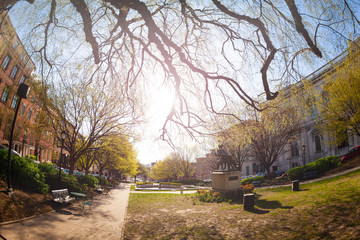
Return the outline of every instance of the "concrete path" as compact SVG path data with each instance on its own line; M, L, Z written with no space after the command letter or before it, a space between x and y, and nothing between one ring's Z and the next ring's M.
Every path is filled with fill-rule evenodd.
M130 184L122 183L115 188L111 190L107 196L102 195L94 198L92 212L82 212L80 204L60 210L27 220L16 223L4 225L0 226L0 239L14 240L33 239L47 239L51 240L62 239L84 239L89 240L93 239L100 240L98 239L106 240L121 239L124 225L124 221L129 198Z

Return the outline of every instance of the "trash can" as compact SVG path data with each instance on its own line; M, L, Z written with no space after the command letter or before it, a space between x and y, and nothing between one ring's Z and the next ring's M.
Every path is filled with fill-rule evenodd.
M292 182L292 191L299 191L299 180L295 180L293 181Z
M247 193L249 194L244 194L243 202L244 210L247 211L253 211L254 209L254 205L255 197L254 193Z

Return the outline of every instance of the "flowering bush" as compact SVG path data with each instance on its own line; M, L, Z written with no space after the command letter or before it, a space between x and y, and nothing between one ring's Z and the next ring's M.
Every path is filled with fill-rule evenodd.
M245 194L248 193L252 193L254 189L254 185L252 184L248 184L244 185L241 185L241 187L243 191Z
M217 203L224 202L229 202L229 201L224 195L219 192L209 190L205 189L201 189L203 190L197 190L195 197L197 198L201 201L206 202L219 202Z

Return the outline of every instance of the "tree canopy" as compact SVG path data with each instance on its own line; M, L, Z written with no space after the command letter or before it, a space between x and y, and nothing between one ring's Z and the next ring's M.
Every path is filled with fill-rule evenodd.
M107 83L111 82L116 88L121 88L128 101L133 101L133 96L125 93L131 88L143 86L153 81L160 81L175 93L172 107L164 121L161 137L167 141L170 137L169 125L175 125L193 135L200 133L202 125L208 121L213 114L228 114L238 117L226 110L228 105L242 101L256 109L261 109L261 100L257 96L264 96L268 100L274 99L277 95L276 85L297 81L304 72L305 60L309 60L314 66L314 59L333 55L329 52L335 49L344 49L345 41L354 39L358 36L359 24L359 2L355 0L321 0L305 1L285 0L254 0L250 1L218 0L197 1L177 0L142 1L138 0L71 0L67 1L53 0L6 0L0 2L0 9L9 10L24 29L19 33L28 37L30 50L37 62L41 63L39 71L44 82L51 76L62 79L64 72L75 72L73 62L79 62L83 65L92 66L92 70L85 76L88 82L99 76ZM193 105L191 99L195 96L201 100L201 107Z
M334 137L335 143L340 144L348 140L348 135L355 135L360 136L360 86L359 49L356 47L351 50L342 63L337 66L334 70L324 76L326 85L322 88L313 91L317 110L320 114L319 128L330 132Z

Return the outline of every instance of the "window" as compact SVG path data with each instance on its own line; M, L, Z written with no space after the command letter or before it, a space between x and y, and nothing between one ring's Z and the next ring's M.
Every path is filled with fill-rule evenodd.
M27 66L27 67L29 70L31 66L31 62L29 62Z
M22 104L22 107L20 115L23 116L24 116L25 111L26 109L26 105L24 104Z
M18 101L18 97L19 96L15 95L14 96L11 106L14 110L15 109L17 101Z
M19 83L20 84L25 82L26 77L23 75L20 80Z
M37 123L38 115L37 113L34 118L34 124L36 124Z
M35 95L34 97L33 95L32 103L35 103L36 99Z
M6 69L11 59L9 55L7 55L4 60L1 66L2 66L3 69Z
M314 139L315 143L315 151L316 153L320 153L322 151L321 144L321 137L318 135L316 135Z
M16 66L14 66L10 75L10 78L14 79L18 70L18 67Z
M41 102L39 100L38 105L39 109L41 106Z
M6 102L8 98L9 92L10 90L8 86L6 86L3 92L1 99L3 102Z
M295 157L299 156L299 150L298 145L296 139L294 139L291 144L290 146L291 148L291 157Z
M29 59L30 58L26 57L24 59L24 65L26 66L27 63Z
M30 121L32 113L32 112L31 108L29 111L27 120Z
M19 43L20 42L16 41L13 46L14 49L16 49L19 44Z

